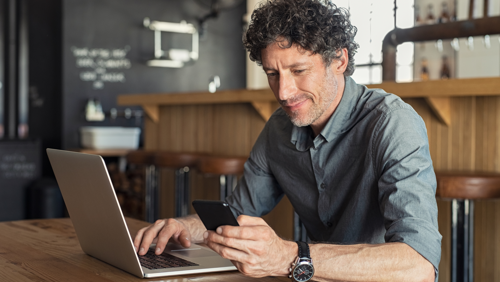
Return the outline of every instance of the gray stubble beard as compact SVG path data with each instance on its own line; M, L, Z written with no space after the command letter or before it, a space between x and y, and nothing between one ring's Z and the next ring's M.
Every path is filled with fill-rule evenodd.
M322 90L323 94L327 93L329 91L333 91L333 94L327 95L321 95L319 103L314 103L312 97L308 94L301 94L307 96L311 100L313 104L310 110L302 120L298 118L298 111L295 111L290 114L285 111L291 121L295 126L300 127L308 126L316 121L329 107L338 94L338 83L335 77L333 76L330 78L325 79L324 86ZM328 90L324 88L330 88L331 85L333 89ZM286 100L285 102L280 102L281 105L286 104ZM327 69L328 75L331 71ZM326 97L326 101L322 99ZM292 99L296 99L295 97Z

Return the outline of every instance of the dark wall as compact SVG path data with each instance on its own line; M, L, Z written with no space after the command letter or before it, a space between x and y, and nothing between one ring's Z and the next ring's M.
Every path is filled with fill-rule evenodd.
M116 106L116 97L121 94L134 93L158 93L204 91L208 89L209 78L217 74L221 79L221 89L236 89L245 87L245 52L241 42L242 28L242 18L246 9L244 2L235 8L221 13L218 18L209 20L206 35L200 41L200 52L198 61L191 63L180 69L148 67L145 62L154 57L154 32L143 27L143 18L148 17L152 20L171 22L185 21L197 25L197 20L208 12L207 8L192 0L63 0L62 19L62 90L63 112L62 116L63 148L79 148L79 127L87 125L116 125L135 126L135 121L106 121L98 124L86 122L83 115L86 100L92 98L99 98L105 111ZM174 35L165 32L162 37L164 49L172 48L191 48L191 40L189 35ZM108 62L105 68L87 65L90 57L94 63L100 60ZM100 82L99 77L104 73L109 74L108 78L116 81L112 82L106 81Z
M62 0L28 0L28 11L29 49L29 137L41 140L42 172L44 176L53 175L44 149L48 147L53 148L60 148L62 143L62 112L61 71L62 58L61 53L62 37L61 28Z

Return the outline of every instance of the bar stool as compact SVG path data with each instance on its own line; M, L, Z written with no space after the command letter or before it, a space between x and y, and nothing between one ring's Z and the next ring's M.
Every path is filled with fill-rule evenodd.
M436 196L445 199L451 199L452 203L451 210L451 227L452 235L451 258L451 282L473 281L473 257L474 227L474 200L481 199L489 199L500 198L500 173L471 172L436 172L437 182L437 187Z
M238 157L216 156L207 155L200 158L197 164L197 168L201 173L206 174L219 175L220 189L220 198L223 202L227 196L231 195L233 190L237 183L237 176L242 174L244 170L244 165L248 157Z
M145 166L145 191L144 195L145 199L145 206L144 211L145 221L150 222L154 222L158 218L159 214L158 193L157 176L157 172L156 168L153 163L155 151L137 150L129 152L126 156L126 161L128 165Z
M154 165L159 168L165 168L175 170L175 217L185 216L189 214L190 198L189 171L195 167L200 157L206 154L200 153L174 152L161 151L157 151L154 157Z

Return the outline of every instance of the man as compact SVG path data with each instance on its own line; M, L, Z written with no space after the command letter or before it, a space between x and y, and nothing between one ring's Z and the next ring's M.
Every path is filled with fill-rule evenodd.
M192 242L204 242L222 256L231 260L243 274L254 277L273 276L292 276L294 281L320 280L365 281L432 281L436 279L441 250L441 236L437 229L436 183L424 123L414 110L397 97L379 90L371 90L357 84L349 77L354 71L354 56L358 45L353 41L357 29L350 24L348 13L327 1L317 0L274 0L266 3L255 11L243 41L252 59L262 65L268 77L269 84L281 106L272 116L261 133L245 165L244 175L233 193L227 200L239 222L241 227L221 226L216 232L206 231L196 215L178 219L159 220L153 225L138 232L134 242L140 256L145 253L151 242L156 241L159 255L169 239L187 247ZM259 217L267 213L279 202L283 195L287 195L314 243L306 244L283 240Z

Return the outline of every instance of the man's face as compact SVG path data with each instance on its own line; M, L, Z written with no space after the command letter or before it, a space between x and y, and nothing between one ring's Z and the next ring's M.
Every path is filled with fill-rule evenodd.
M333 113L338 103L332 103L336 98L338 91L338 80L333 70L335 66L334 62L328 67L326 67L320 54L311 55L311 52L301 50L297 45L293 45L289 48L283 48L279 47L278 43L273 43L261 51L261 55L263 68L267 75L270 87L282 107L296 126L305 126L309 125L323 127Z

